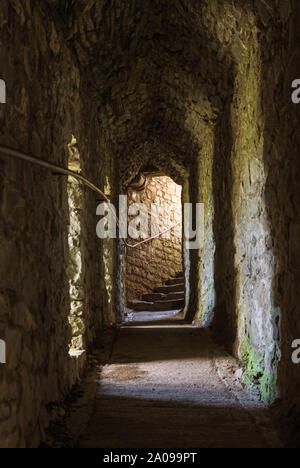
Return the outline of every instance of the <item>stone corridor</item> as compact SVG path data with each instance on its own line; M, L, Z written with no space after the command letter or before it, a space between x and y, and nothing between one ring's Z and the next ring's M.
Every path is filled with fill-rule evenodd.
M300 447L300 67L300 1L294 0L0 0L0 448L36 448L42 446L129 447L218 447Z
M101 360L106 359L102 351L94 352L92 365L86 381L82 387L82 393L79 399L67 409L67 417L60 426L52 426L48 443L53 447L108 448L159 448L280 448L282 444L277 434L276 427L269 410L264 405L253 400L242 387L236 375L239 371L238 362L229 356L225 350L215 345L205 330L188 326L168 325L170 326L132 327L121 328L117 333L111 346L111 352L106 364L101 366Z

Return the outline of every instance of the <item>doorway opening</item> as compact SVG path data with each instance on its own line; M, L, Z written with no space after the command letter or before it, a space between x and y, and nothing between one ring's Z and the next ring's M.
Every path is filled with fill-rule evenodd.
M125 265L125 321L131 321L143 322L165 320L171 318L183 318L183 311L185 307L185 293L186 289L184 267L182 189L174 180L164 174L156 174L141 175L128 189L128 232L129 236L127 242L131 247L127 246L124 257Z

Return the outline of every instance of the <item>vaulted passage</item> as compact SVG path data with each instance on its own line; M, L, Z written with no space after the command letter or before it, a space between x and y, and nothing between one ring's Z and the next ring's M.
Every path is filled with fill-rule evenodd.
M299 296L300 292L299 75L300 6L298 1L166 0L82 0L2 1L0 7L0 327L0 447L70 446L75 447L268 447L299 446L300 322Z

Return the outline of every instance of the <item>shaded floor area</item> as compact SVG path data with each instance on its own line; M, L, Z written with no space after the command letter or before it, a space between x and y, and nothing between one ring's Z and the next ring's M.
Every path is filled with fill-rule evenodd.
M73 404L66 420L58 427L52 429L58 439L51 442L55 446L73 446L87 448L199 448L245 447L255 448L280 447L281 445L267 409L261 404L252 400L245 391L235 375L238 369L237 363L222 349L216 347L205 330L186 326L181 327L175 325L147 327L139 326L122 328L117 334L109 354L105 357L100 349L94 355L91 370L81 391L79 399ZM109 360L103 367L100 363L101 359Z
M165 311L147 312L136 312L132 310L127 309L127 313L124 319L124 326L128 326L131 327L137 325L149 326L150 325L168 325L171 323L178 325L184 323L184 314L182 310Z

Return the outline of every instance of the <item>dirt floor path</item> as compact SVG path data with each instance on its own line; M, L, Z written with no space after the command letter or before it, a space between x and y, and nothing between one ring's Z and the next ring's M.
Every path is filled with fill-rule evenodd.
M237 364L225 351L214 344L205 330L182 326L142 328L144 327L121 328L115 341L108 364L100 367L95 354L95 365L79 399L70 411L67 422L70 440L76 440L75 445L84 448L204 448L241 447L250 448L277 447L281 446L267 409L263 405L252 400L236 378L238 368Z

